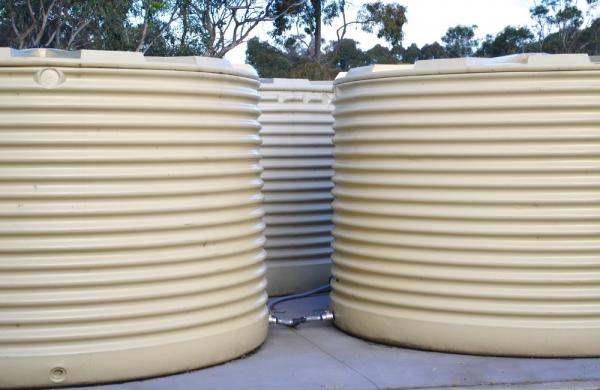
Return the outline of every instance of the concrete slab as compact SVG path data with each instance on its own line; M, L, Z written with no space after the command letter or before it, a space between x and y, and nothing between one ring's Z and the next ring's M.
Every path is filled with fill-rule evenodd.
M273 325L267 342L252 355L221 365L193 372L153 379L96 387L100 390L169 389L257 389L261 390L282 389L338 389L342 390L403 389L460 388L506 390L572 389L583 390L600 389L600 359L535 359L488 357L430 352L379 345L346 335L328 323L305 323L295 330ZM328 297L324 295L280 304L277 308L281 315L289 317L318 312L328 307Z
M463 386L459 387L444 387L443 390L461 390L465 389L472 390L596 390L600 389L600 382L596 381L592 382L574 382L570 381L568 382L548 382L532 384L501 385L490 385L466 387ZM423 388L421 387L417 390L439 390L439 387L433 388ZM415 390L413 389L405 389L408 390Z

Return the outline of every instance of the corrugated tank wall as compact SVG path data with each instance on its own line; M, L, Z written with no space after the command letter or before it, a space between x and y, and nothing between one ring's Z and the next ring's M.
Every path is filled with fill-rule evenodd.
M0 368L0 387L56 386L113 381L182 371L219 363L239 356L261 345L267 333L263 228L260 187L257 76L221 60L195 57L160 59L135 53L0 49Z
M262 146L263 186L266 231L267 275L269 295L280 295L308 290L327 283L330 276L331 253L332 205L333 147L332 82L300 79L261 79L260 115Z
M501 355L560 356L600 356L600 66L591 64L586 55L521 55L487 60L473 59L422 61L413 66L374 66L350 71L346 77L336 81L335 152L333 303L337 326L350 333L381 342L436 350Z

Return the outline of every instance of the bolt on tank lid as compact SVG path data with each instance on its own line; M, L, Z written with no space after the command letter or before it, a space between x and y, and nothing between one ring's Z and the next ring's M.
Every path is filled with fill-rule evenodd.
M7 47L0 47L0 67L51 66L94 68L112 68L189 71L225 74L250 78L259 79L256 71L250 65L234 65L225 59L199 56L185 56L171 57L145 56L140 52L93 50L83 50L71 51L56 49L39 48L33 49L14 49Z
M600 70L600 64L593 62L587 54L561 54L525 53L492 58L483 58L475 57L444 59L424 60L418 61L414 64L372 65L350 69L344 77L335 80L335 85L347 82L365 79L411 76L474 73L542 71L587 70Z
M319 92L333 92L333 81L316 81L305 79L283 78L260 78L261 83L260 88L261 91L296 91Z

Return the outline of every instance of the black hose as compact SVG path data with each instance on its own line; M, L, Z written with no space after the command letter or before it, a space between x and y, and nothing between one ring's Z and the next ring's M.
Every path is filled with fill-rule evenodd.
M303 298L308 297L317 294L325 292L329 292L331 290L331 286L329 283L320 287L301 293L288 295L274 299L268 304L268 308L271 313L275 306L283 302Z

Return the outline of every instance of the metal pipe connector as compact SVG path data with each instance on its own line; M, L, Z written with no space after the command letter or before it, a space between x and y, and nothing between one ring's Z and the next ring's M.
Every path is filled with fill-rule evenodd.
M281 325L294 328L301 324L306 322L319 321L326 321L335 319L334 313L326 309L321 315L313 316L304 316L291 319L287 319L279 318L271 314L269 317L269 323Z
M270 315L269 318L269 323L287 326L294 326L294 320L292 319L286 319L275 317L277 316Z
M334 313L328 310L325 310L321 315L315 316L306 316L304 322L315 321L323 321L334 320L335 318Z

